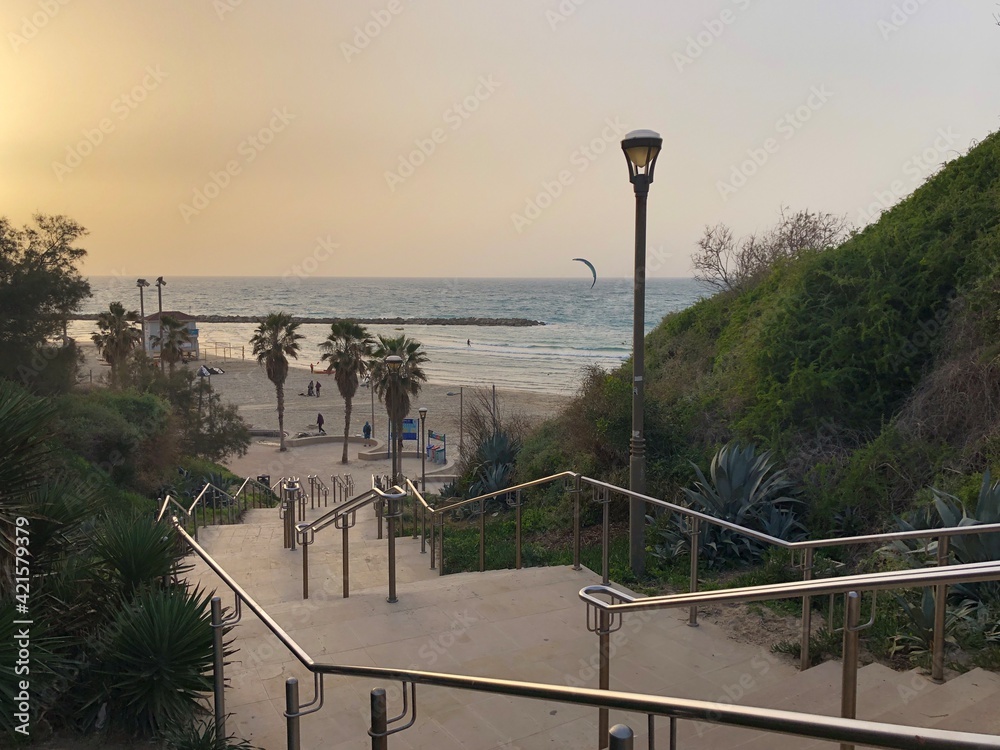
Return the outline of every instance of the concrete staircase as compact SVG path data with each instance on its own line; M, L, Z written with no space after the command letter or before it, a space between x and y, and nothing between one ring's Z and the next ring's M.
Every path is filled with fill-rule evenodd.
M367 509L350 535L351 598L341 598L341 533L331 528L318 535L310 553L310 600L301 598L301 551L282 550L282 529L275 510L250 511L243 524L201 529L201 544L315 660L329 663L409 668L593 687L597 686L597 637L586 630L586 609L576 595L581 587L601 580L593 571L558 567L438 576L414 539L397 539L398 603L387 604L385 540L377 540L374 513ZM612 640L611 689L835 715L840 709L840 664L832 661L800 674L789 660L762 648L735 642L711 622L687 628L686 610L631 614ZM389 748L532 750L536 748L596 748L598 710L425 686L417 690L417 725L389 739ZM993 707L1000 694L1000 677L977 669L938 686L914 671L898 673L875 663L859 671L858 719L991 733L1000 730L1000 714ZM312 700L312 678L250 613L233 631L237 652L227 665L229 730L268 750L284 749L284 681L297 676L303 702ZM401 711L399 685L380 685L364 679L327 678L325 708L302 719L302 747L328 750L368 747L369 691L378 685L389 689L389 714ZM682 720L678 732L680 748L798 748L836 745ZM646 747L646 716L612 711L611 723L628 723L636 732L636 748ZM196 557L189 579L210 588L221 587L218 578ZM667 719L657 720L658 747L667 747ZM233 600L228 591L219 591L226 605Z

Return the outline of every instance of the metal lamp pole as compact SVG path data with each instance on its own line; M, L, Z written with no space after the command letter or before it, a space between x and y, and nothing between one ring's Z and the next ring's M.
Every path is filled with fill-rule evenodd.
M632 435L630 445L630 490L642 494L646 492L645 459L645 444L643 418L644 404L644 317L645 283L646 209L649 186L652 182L656 160L662 146L662 139L657 132L649 130L636 130L627 134L622 142L636 199L635 228L633 345ZM645 567L645 502L631 497L629 517L629 556L631 569L637 577L643 576Z
M428 409L425 406L418 409L421 422L421 439L420 443L421 449L421 492L426 493L426 441L427 443L425 422Z
M389 589L389 595L387 599L388 603L396 603L395 566L395 543L396 531L397 501L394 497L390 497L387 508L388 524ZM387 409L391 401L399 396L399 385L400 369L403 359L397 355L391 355L385 358L385 363L389 370L392 385L386 399ZM398 468L399 458L397 448L401 425L393 425L391 438L392 462L392 486L397 486L399 477ZM394 494L393 489L389 488L390 493ZM390 423L392 422L390 413Z
M143 278L136 279L136 285L139 289L140 293L140 311L143 348L143 353L145 354L147 347L147 341L146 326L144 310L144 298L143 289L151 285Z
M158 299L159 320L160 332L160 356L159 354L161 374L165 370L165 366L163 354L163 321L162 298L162 287L166 285L166 283L162 276L156 278L155 283L157 287Z
M464 447L464 387L460 387L459 393L451 392L447 392L446 396L453 396L458 395L460 399L460 432L459 453L461 454Z

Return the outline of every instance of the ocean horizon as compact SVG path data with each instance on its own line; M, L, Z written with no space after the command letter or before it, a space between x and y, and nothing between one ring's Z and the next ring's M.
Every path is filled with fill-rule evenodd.
M261 316L278 309L302 317L385 318L524 318L545 322L543 326L518 327L455 325L367 325L371 333L392 336L402 333L420 341L430 357L425 369L430 382L457 386L513 388L567 395L577 391L584 369L594 365L611 370L631 355L633 279L601 277L591 289L591 278L500 278L244 277L177 277L167 277L163 291L163 309L197 316L220 315ZM691 278L653 278L646 281L646 333L653 329L668 314L689 306L708 293L703 284ZM139 309L139 290L130 276L90 276L93 295L78 312L93 314L106 310L112 301L120 301L129 309ZM198 323L203 358L227 344L236 357L250 357L248 342L255 328L254 323ZM320 360L319 344L329 334L329 325L305 323L298 329L305 337L299 359L291 364L306 369ZM93 321L72 321L69 334L87 340L95 329ZM157 288L152 285L144 290L145 314L158 311Z

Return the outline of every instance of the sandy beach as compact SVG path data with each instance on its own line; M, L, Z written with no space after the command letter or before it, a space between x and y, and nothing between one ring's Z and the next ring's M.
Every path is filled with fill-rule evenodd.
M342 447L341 441L291 448L276 462L279 455L276 438L255 438L247 456L232 459L226 463L235 472L243 476L258 473L306 475L313 472L325 478L331 473L352 472L356 479L371 473L389 473L389 464L379 461L361 461L356 457L361 446L352 444L349 450L349 467L339 463ZM194 370L202 364L224 370L224 374L211 376L211 383L225 402L235 404L252 429L277 430L275 387L255 360L209 358L187 364ZM315 435L317 413L323 413L327 435L342 436L344 423L344 404L332 374L310 372L308 367L292 366L285 386L285 430L291 436L303 431ZM417 417L419 407L427 407L427 429L447 435L450 457L457 457L463 404L466 417L479 392L492 401L492 390L463 387L461 398L458 387L426 383L411 404L411 417ZM569 402L569 397L511 389L497 389L498 410L504 415L515 415L529 424L535 424L555 414ZM368 387L361 387L353 401L350 435L361 436L364 423L372 420L372 397ZM96 347L86 341L79 341L86 358L80 374L86 379L92 371L95 382L108 373L108 366L98 360ZM376 397L374 403L374 438L384 441L387 421L384 407ZM410 476L419 476L419 459L404 461L403 470ZM310 379L321 384L320 397L305 397ZM440 467L428 465L429 472Z

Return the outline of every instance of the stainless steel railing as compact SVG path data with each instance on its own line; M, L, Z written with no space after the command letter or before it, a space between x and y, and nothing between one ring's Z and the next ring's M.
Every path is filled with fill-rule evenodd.
M586 586L578 594L587 606L588 629L599 637L599 674L602 687L609 685L610 664L609 635L622 627L622 615L636 612L688 607L694 604L764 601L811 596L845 594L842 665L841 712L842 718L856 718L859 633L875 622L875 592L883 590L987 581L1000 579L1000 560L944 567L904 570L738 588L650 597L637 597L606 584ZM861 595L867 591L872 592L872 615L867 623L860 623ZM607 715L602 710L602 727L606 729ZM842 750L851 750L853 744L841 744Z
M286 682L286 708L284 714L287 726L288 750L299 750L301 719L324 706L324 679L326 675L350 676L402 682L405 700L403 714L393 719L387 719L384 689L372 690L372 747L387 747L388 736L415 724L417 701L416 685L432 686L529 699L635 712L652 717L667 717L671 724L671 748L675 748L676 724L682 719L798 736L812 740L824 740L886 748L947 750L1000 748L1000 736L908 727L881 723L695 700L672 698L633 693L406 669L316 663L183 528L178 519L173 517L178 533L233 592L236 598L237 619L242 616L243 607L254 613L264 625L313 676L314 697L304 704L300 701L298 680L290 677ZM222 659L217 659L214 678L218 693L224 684ZM628 733L620 732L614 739L623 741ZM602 744L608 741L607 732L601 739Z
M421 514L424 531L421 538L422 548L426 541L428 519L430 513L431 570L438 566L439 574L444 575L444 514L461 508L480 504L480 570L485 570L485 515L483 501L513 493L515 498L515 567L520 569L522 532L521 516L522 492L528 489L562 481L573 496L573 569L579 569L581 549L580 506L584 488L590 488L593 502L603 506L602 535L602 581L609 584L610 531L609 508L615 497L637 499L668 512L676 513L688 519L690 526L690 556L689 589L697 592L699 577L699 536L702 523L727 529L771 546L789 550L793 557L793 566L802 571L803 581L812 579L815 551L822 548L879 544L896 541L923 539L937 541L937 566L946 566L950 563L949 541L952 536L1000 533L1000 524L991 524L893 532L871 535L791 542L715 517L703 512L567 471L484 495L435 508L428 503L411 480L406 483L408 493L413 496ZM942 681L944 673L944 627L948 584L942 583L935 587L935 628L932 649L932 679ZM812 629L811 595L802 594L802 624L800 638L800 668L804 670L811 666L810 641ZM689 606L689 624L696 627L698 619L698 603Z
M198 539L198 510L201 509L201 526L208 526L208 508L205 499L211 490L213 499L224 498L219 507L213 506L212 511L213 519L221 514L226 523L233 523L241 519L243 515L251 504L256 508L260 505L259 494L254 494L253 489L264 488L270 493L270 489L248 476L235 494L231 494L211 483L206 483L194 500L186 507L178 499L169 494L164 497L156 517L158 521L164 517L169 507L173 506L182 512L184 516L192 522L195 539Z

